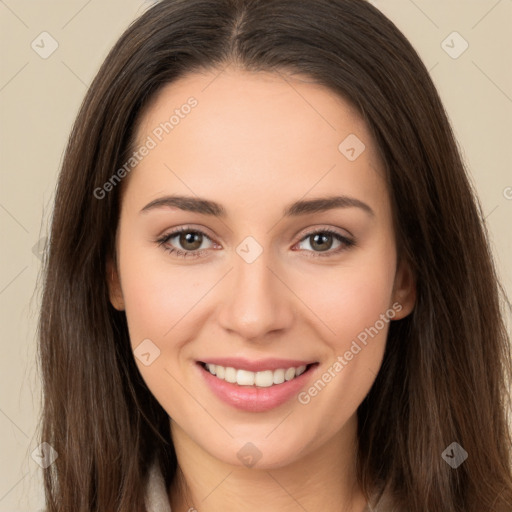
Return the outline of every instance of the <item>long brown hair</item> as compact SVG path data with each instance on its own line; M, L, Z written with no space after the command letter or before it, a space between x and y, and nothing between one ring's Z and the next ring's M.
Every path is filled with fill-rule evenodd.
M503 320L505 307L511 308L498 282L479 203L469 181L441 101L427 71L414 49L393 23L371 5L361 0L163 0L147 11L128 28L110 52L87 93L71 133L58 182L48 251L44 258L44 284L39 329L44 402L40 437L60 454L44 474L47 512L144 511L143 496L151 461L156 458L168 486L176 474L177 460L170 436L168 416L146 386L134 362L124 312L115 311L108 299L106 257L115 257L115 239L120 203L119 186L98 199L98 191L130 156L137 120L157 91L184 74L198 70L220 70L230 63L246 70L298 73L322 84L355 106L369 127L385 168L400 256L409 260L417 282L416 308L407 318L391 323L383 364L370 392L358 409L359 431L358 478L367 497L387 487L398 510L413 512L511 511L512 507L511 435L508 423L512 369L509 341ZM455 441L468 453L468 459L455 470L443 460L442 452Z

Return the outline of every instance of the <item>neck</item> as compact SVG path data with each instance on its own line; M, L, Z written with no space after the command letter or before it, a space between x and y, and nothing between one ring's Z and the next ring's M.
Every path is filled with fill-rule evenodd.
M178 470L170 489L170 503L173 512L217 512L221 510L243 510L247 512L261 511L263 505L266 512L295 512L299 510L321 510L325 512L364 512L367 502L357 482L355 468L357 452L357 416L353 416L339 433L316 449L306 452L307 447L301 451L302 455L279 467L267 468L248 467L228 464L211 456L190 438L175 422L171 421L171 432L178 460Z

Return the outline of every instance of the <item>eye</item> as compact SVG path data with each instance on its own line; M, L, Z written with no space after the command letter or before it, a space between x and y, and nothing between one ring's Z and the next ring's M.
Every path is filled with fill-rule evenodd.
M306 248L307 252L313 252L312 257L328 257L339 253L355 245L355 241L331 229L327 228L307 233L299 243L299 245L305 242L309 245L310 249ZM337 247L333 250L330 250L333 246Z
M170 233L166 234L157 240L158 245L163 247L168 253L175 253L176 257L191 258L202 257L210 247L204 247L203 245L206 240L212 241L203 231L186 227L182 227ZM174 239L175 241L171 243Z
M156 241L158 245L162 247L166 251L173 254L177 257L186 258L192 258L203 257L207 255L208 249L221 247L214 243L207 234L200 230L184 226L164 235ZM297 245L300 245L306 242L309 247L305 249L309 256L316 257L327 257L335 255L355 245L355 241L329 228L319 229L306 234ZM203 247L206 241L210 242L212 246ZM335 249L331 250L334 245Z

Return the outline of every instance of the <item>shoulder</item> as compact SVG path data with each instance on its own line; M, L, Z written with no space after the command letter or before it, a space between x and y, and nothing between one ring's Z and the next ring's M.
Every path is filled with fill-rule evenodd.
M371 497L370 502L366 508L363 512L403 512L396 508L393 502L391 493L388 491L384 491L377 504L378 493L374 493Z
M147 512L171 512L168 493L162 474L157 464L154 462L150 469L147 487L146 486L145 501Z

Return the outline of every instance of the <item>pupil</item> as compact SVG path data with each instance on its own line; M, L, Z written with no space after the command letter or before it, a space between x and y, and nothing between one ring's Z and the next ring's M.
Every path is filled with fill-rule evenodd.
M188 232L182 234L180 238L180 242L182 246L188 250L194 250L199 248L201 244L201 235L198 233Z
M332 244L332 236L328 234L317 234L313 236L313 247L316 245L319 250L322 251L328 250ZM326 243L330 241L331 243L327 243L327 247L321 245ZM319 238L322 241L318 242ZM320 245L320 247L317 246Z

